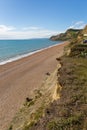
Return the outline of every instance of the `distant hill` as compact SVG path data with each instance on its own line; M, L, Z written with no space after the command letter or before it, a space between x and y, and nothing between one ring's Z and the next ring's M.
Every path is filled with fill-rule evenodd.
M58 40L64 40L62 41L73 39L71 38L75 38L79 35L77 34L83 30L80 29L68 29L65 33L61 33L55 36L53 36L49 39L56 41L55 40L57 41Z
M82 35L87 34L87 25L83 28L85 29L68 29L65 33L61 33L55 36L50 37L50 40L56 41L59 40L66 41L66 40L70 41L71 44L79 44L83 42L84 36Z

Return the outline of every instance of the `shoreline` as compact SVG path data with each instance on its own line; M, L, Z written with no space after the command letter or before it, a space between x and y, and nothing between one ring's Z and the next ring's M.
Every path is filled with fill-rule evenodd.
M15 115L22 106L25 101L26 97L32 97L32 95L35 90L40 88L46 77L46 74L47 72L52 73L55 69L58 63L58 61L56 61L56 58L62 56L64 47L68 44L68 42L64 42L64 43L56 45L56 46L49 48L31 55L16 61L8 63L0 66L0 129L2 130L6 130L6 129Z
M62 42L61 42L54 45L49 46L45 48L40 49L27 53L23 54L10 58L7 60L2 61L0 62L0 66L5 65L5 64L13 62L21 59L32 55L45 50L56 46L64 44L66 41Z

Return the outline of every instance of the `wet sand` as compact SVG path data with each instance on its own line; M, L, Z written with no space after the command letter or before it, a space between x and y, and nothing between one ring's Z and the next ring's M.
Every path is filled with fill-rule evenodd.
M27 96L30 97L35 89L38 89L41 85L46 76L46 73L49 72L51 72L50 73L54 71L57 65L57 63L56 58L61 56L63 53L64 46L68 44L67 41L66 43L55 46L34 54L25 58L23 58L19 60L0 66L0 130L5 130L16 113L23 104Z

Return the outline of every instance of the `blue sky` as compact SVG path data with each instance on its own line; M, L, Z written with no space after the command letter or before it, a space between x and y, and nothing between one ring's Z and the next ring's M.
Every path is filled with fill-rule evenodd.
M19 39L24 38L22 39L29 38L46 37L60 33L71 27L74 28L82 28L86 25L87 21L87 15L86 17L87 7L87 0L82 0L84 1L78 0L0 0L0 39L16 39L14 38Z

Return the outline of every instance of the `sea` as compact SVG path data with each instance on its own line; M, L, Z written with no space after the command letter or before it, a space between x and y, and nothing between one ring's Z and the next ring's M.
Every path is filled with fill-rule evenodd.
M35 53L43 50L49 48L58 44L60 44L63 42L59 41L52 41L46 38L42 38L38 39L34 39L18 40L0 40L0 65L6 64L6 63L14 61L20 59L24 57L26 57Z

